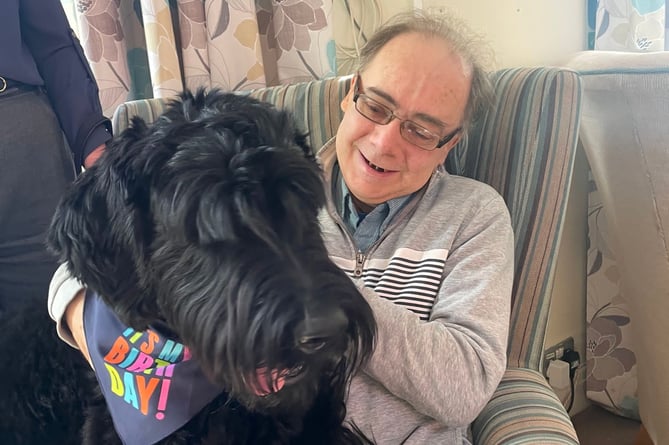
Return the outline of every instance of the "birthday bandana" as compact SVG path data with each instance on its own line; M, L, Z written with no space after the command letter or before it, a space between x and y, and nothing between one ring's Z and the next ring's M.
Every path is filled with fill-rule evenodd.
M116 431L125 445L146 445L155 443L179 429L205 406L221 393L221 389L210 383L203 373L187 347L153 329L142 332L136 331L124 325L100 298L97 294L89 290L86 295L84 314L84 327L88 346L98 381L110 410Z

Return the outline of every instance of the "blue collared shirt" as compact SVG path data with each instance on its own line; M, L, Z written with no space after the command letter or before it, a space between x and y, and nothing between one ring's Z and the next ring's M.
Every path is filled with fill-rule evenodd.
M366 252L371 245L379 239L394 217L408 201L412 195L408 195L391 199L378 205L370 213L364 213L357 210L353 201L352 196L340 172L338 164L335 164L332 183L334 200L337 210L349 230L353 235L354 241L358 249L362 252Z

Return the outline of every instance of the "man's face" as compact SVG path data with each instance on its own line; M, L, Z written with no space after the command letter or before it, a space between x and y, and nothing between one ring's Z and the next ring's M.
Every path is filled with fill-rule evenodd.
M394 38L383 47L356 79L359 83L358 91L388 108L401 119L408 119L442 138L461 127L471 83L470 73L445 42L418 34L406 34ZM343 177L351 193L361 202L372 206L416 191L426 184L435 168L444 161L448 153L460 138L460 133L443 146L431 151L422 149L404 139L400 133L400 120L395 118L385 125L376 124L359 113L353 100L355 85L353 85L341 104L344 116L337 133L336 144L337 157Z

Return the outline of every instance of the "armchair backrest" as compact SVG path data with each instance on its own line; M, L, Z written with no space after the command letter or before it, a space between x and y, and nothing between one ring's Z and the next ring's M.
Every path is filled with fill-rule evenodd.
M279 108L289 110L293 115L299 129L307 134L307 141L315 152L335 135L342 117L340 103L347 92L351 77L347 76L281 86L262 88L242 93L270 103ZM122 104L117 108L112 119L112 123L115 133L119 133L128 127L133 116L138 116L142 118L148 123L153 122L163 111L169 99L165 98L156 98L131 101Z
M547 321L556 260L574 159L580 109L580 80L573 71L556 68L519 68L503 70L493 73L496 97L496 105L453 152L449 160L450 169L490 184L498 190L508 204L516 237L515 252L516 264L509 350L509 365L539 370ZM309 143L316 150L335 134L342 117L340 103L347 91L351 77L340 77L296 84L264 88L249 93L255 97L291 111L303 130L308 132ZM130 116L138 115L148 122L154 121L164 107L165 99L149 99L121 104L112 119L116 133L128 127Z
M581 104L581 84L579 76L573 71L560 68L516 68L497 71L493 76L495 91L495 106L481 121L477 130L471 132L464 148L456 153L463 174L491 185L503 196L509 208L515 236L515 254L516 268L513 291L510 335L508 349L508 366L540 370L557 258L561 238L577 143Z

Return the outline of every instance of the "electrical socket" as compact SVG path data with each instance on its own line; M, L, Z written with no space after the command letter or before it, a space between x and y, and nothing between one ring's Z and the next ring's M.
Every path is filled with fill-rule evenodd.
M546 376L548 367L550 361L554 360L558 360L562 358L564 354L565 350L569 349L574 350L574 342L573 337L569 337L544 350L543 371L544 376Z

